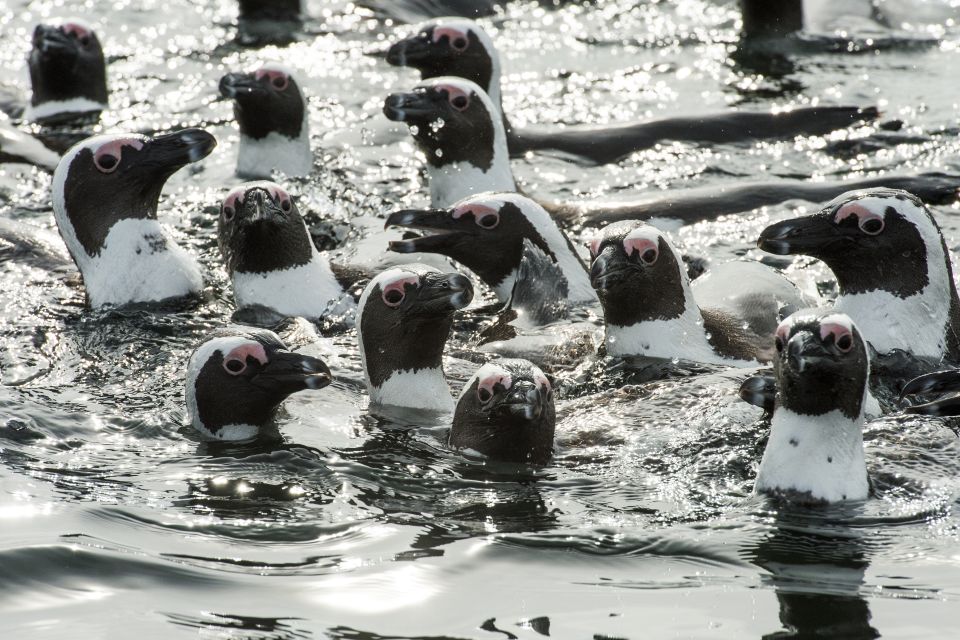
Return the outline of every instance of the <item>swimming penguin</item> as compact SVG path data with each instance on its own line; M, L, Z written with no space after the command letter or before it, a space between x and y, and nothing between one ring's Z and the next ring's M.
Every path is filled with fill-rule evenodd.
M295 39L296 32L301 28L303 11L302 0L239 0L238 30L237 39L243 45L252 46L270 44L286 44Z
M60 156L44 145L36 138L16 128L10 124L5 114L0 114L0 163L20 163L33 165L49 171L53 172L60 160Z
M69 149L54 172L52 187L53 210L60 233L83 278L89 304L93 307L141 302L154 302L197 294L202 287L201 271L196 260L175 243L157 219L158 198L167 179L180 168L207 156L217 144L214 137L201 129L188 129L152 138L131 134L106 135L89 138Z
M214 331L191 355L186 376L185 390L188 420L204 440L239 441L251 440L271 429L276 410L286 397L301 390L322 388L330 384L333 377L324 362L316 358L291 352L275 333L269 331L253 329L237 330Z
M420 83L413 92L392 94L385 100L384 113L388 119L408 124L415 140L426 157L432 207L445 208L470 195L487 192L514 192L516 187L509 161L504 128L493 103L484 91L472 82L457 77L440 77ZM435 126L439 119L443 125Z
M666 118L649 122L598 126L570 127L548 131L513 128L502 109L500 59L492 39L480 25L470 19L446 17L431 21L420 27L416 34L394 44L386 56L391 65L414 67L426 79L442 76L457 76L471 80L487 92L505 125L511 157L518 157L529 151L550 149L581 157L598 164L613 162L667 140L719 143L764 139L788 139L798 135L821 135L840 128L877 118L879 114L876 108L832 106L802 107L779 113L735 112L698 116Z
M484 364L464 386L457 403L449 442L452 447L474 451L496 460L520 463L547 464L552 456L556 420L552 386L542 371L527 360L503 359Z
M238 309L261 306L283 315L316 319L324 316L341 314L354 308L353 299L345 293L328 260L316 248L293 198L280 186L270 181L245 183L232 190L223 201L218 219L218 244L233 285L235 301Z
M219 88L221 95L234 101L234 113L241 132L236 172L241 177L270 179L275 171L290 177L308 176L312 171L313 161L310 145L306 102L295 79L289 69L274 63L269 63L250 73L229 73L221 78Z
M384 112L388 119L407 123L418 146L426 157L432 208L445 208L471 195L488 191L517 191L509 160L504 125L488 95L475 83L458 77L439 77L422 82L411 92L390 94L385 101ZM913 176L888 176L858 181L825 183L821 182L785 181L673 191L667 196L644 196L628 202L590 203L541 203L556 220L565 224L594 226L622 220L668 219L691 223L796 199L821 202L853 189L887 185L910 190L926 201L941 204L957 201L960 176L938 173Z
M468 305L473 297L473 287L467 278L457 273L442 273L434 268L416 264L407 264L382 272L368 284L361 295L356 323L361 358L372 405L386 405L449 412L455 407L442 368L443 349L451 331L454 313Z
M960 394L956 393L960 390L960 369L951 369L924 374L909 381L903 388L901 392L901 399L908 396L934 394L948 394L935 400L910 406L904 409L905 412L938 416L955 416L960 415Z
M828 203L819 213L774 224L763 230L758 241L758 248L777 255L798 254L811 256L823 261L833 272L837 280L839 294L834 305L837 310L853 318L863 336L878 353L885 354L899 348L917 357L956 360L960 355L960 303L954 283L950 257L940 230L930 211L919 199L907 192L890 189L872 189L845 193Z
M757 476L755 492L801 502L833 502L865 499L869 492L863 445L864 408L869 368L868 352L860 332L849 317L833 310L796 312L777 328L775 343L777 355L774 360L777 391L769 438Z
M28 59L32 90L31 100L23 115L25 120L46 124L58 124L78 120L99 120L100 113L108 108L108 92L106 78L106 65L100 41L92 27L79 19L71 19L57 25L40 24L34 29L31 52Z
M586 268L573 246L549 215L539 204L517 193L486 193L467 197L448 209L396 211L388 217L386 224L424 231L430 234L423 237L389 242L389 250L401 253L429 252L445 255L461 263L472 271L494 291L501 302L507 302L513 295L518 274L525 259L535 261L537 256L543 256L549 267L559 270L559 289L564 290L563 299L574 304L597 302ZM535 266L534 276L543 269Z
M604 310L606 325L606 351L611 356L643 356L659 358L677 358L700 362L745 365L749 362L768 361L773 357L770 339L784 308L802 308L806 302L795 286L774 271L756 262L733 262L724 273L716 274L704 290L704 297L713 299L716 304L712 308L699 306L681 258L668 239L657 228L638 221L624 221L604 227L591 242L591 278Z

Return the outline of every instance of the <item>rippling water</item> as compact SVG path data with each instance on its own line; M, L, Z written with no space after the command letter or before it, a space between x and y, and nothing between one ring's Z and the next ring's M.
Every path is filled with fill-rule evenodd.
M216 251L215 218L219 201L232 185L237 139L229 104L216 98L221 74L275 58L293 67L309 98L318 175L287 183L314 226L346 239L337 250L343 259L374 266L384 246L360 241L392 209L425 202L424 180L408 134L379 113L385 93L414 85L414 73L387 66L381 55L402 24L339 0L312 2L304 36L286 48L241 49L233 44L235 7L231 1L9 2L0 20L0 63L23 77L32 24L50 17L79 14L97 23L109 59L113 109L103 119L103 130L152 130L193 124L210 128L221 144L201 166L172 177L161 204L161 218L206 265L209 299L197 309L175 314L87 312L75 270L59 243L48 199L48 174L0 168L0 217L47 230L47 248L0 244L0 629L4 638L226 637L241 638L557 637L562 638L916 637L950 637L955 632L960 584L960 444L950 422L891 414L868 424L864 440L876 495L865 503L823 511L780 513L750 494L768 428L758 411L739 402L735 393L744 372L718 371L647 385L599 384L597 393L559 400L558 457L542 470L483 463L446 450L445 427L412 414L381 418L368 414L354 334L335 336L316 346L339 378L329 389L288 399L280 422L285 442L270 449L202 444L183 426L182 376L190 350L207 331L230 320L230 291ZM850 55L806 50L776 56L739 51L736 8L728 2L600 0L580 3L513 2L486 23L503 49L505 106L515 123L602 122L715 111L730 106L761 109L817 103L880 104L886 119L903 119L902 137L884 137L870 126L828 137L710 148L668 142L613 166L583 167L537 154L514 163L525 190L547 198L608 197L777 176L819 179L908 170L958 170L956 70L959 33L943 18L960 16L947 2L881 3L904 20L930 20L867 36L895 44ZM685 250L717 262L750 253L760 228L817 203L795 203L680 229L672 235ZM799 259L787 270L807 287L823 286L829 275L811 260ZM935 210L953 250L960 230L954 208ZM456 389L476 365L451 357L447 369ZM380 3L406 20L429 2ZM470 358L469 330L453 337L451 351ZM867 140L879 150L868 155L850 140Z

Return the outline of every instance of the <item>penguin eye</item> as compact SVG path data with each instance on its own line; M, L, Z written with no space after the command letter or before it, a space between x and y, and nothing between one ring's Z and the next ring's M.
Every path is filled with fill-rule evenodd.
M872 236L880 234L883 230L885 226L883 219L876 217L871 217L866 219L862 218L859 221L859 226L860 230L867 234Z
M382 284L382 292L381 296L383 301L388 307L395 308L400 307L406 296L406 286L411 285L415 287L419 287L419 277L414 275L410 275L406 277L400 276L392 281Z
M632 258L635 254L644 265L653 265L658 260L659 254L659 248L656 242L651 238L641 235L632 236L628 235L623 242L624 250L628 257Z
M492 393L490 390L480 387L482 388L478 388L477 395L478 393L478 399L483 403L488 402L492 397Z
M835 343L838 349L843 352L849 352L853 345L852 337L848 334L844 334L838 338Z
M465 51L469 47L469 42L467 38L463 36L459 36L461 37L456 37L450 40L450 46L455 50L459 52Z
M247 366L246 362L237 358L230 358L225 360L223 364L224 369L231 375L240 375L246 370Z
M235 211L234 207L229 205L225 204L222 210L224 220L229 222L233 219L235 215Z
M853 340L851 331L847 326L834 322L821 325L820 334L821 341L826 342L832 341L838 350L843 353L847 353L851 351L853 347Z
M834 222L839 224L846 219L852 217L856 219L859 229L866 234L873 236L880 234L885 228L884 218L866 207L856 202L853 202L842 205L836 212L834 218Z
M782 352L784 345L784 343L780 336L776 336L775 339L775 348L778 353Z
M292 206L291 201L287 199L283 199L285 200L282 200L280 205L282 210L285 212L289 212L291 210Z
M98 170L106 174L112 173L116 169L119 164L119 158L116 156L109 153L95 155L94 163Z
M399 289L391 289L384 292L382 297L386 304L391 307L396 307L401 304L405 297L405 293Z
M271 84L278 90L283 91L288 87L289 83L288 78L284 75L272 77Z
M658 253L657 249L653 248L649 248L641 254L640 258L643 263L650 265L655 263L658 257Z
M453 96L449 99L449 103L458 111L465 111L469 107L470 101L466 95L461 94Z
M498 213L493 212L491 213L487 213L476 218L476 224L485 229L492 229L498 226L500 219Z
M269 84L278 91L284 91L289 85L289 75L283 71L266 69L261 69L255 72L254 76L257 81L261 81L266 77Z
M506 370L496 369L485 375L479 379L477 389L477 396L479 401L484 404L493 399L498 384L503 389L509 390L513 384L512 378Z

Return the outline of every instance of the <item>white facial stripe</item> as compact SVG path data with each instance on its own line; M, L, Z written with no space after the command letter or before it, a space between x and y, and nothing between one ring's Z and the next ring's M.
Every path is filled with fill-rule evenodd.
M854 325L851 319L847 315L839 313L829 314L818 319L821 325L832 324L840 326L849 332L853 332Z
M69 25L73 25L85 31L89 34L96 34L96 29L89 22L81 18L74 17L70 17L48 23L62 28Z
M263 63L253 70L249 71L259 78L258 74L269 73L275 73L283 74L290 78L295 77L292 69L278 62L272 61Z
M223 206L232 206L237 209L244 201L247 193L252 190L258 188L266 190L277 203L281 203L285 201L290 201L290 196L284 189L274 182L264 180L245 183L231 190L223 200Z

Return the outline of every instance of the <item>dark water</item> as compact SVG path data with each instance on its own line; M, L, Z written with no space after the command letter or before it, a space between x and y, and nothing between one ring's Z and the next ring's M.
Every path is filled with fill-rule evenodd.
M215 206L232 185L237 138L228 104L215 99L222 73L276 58L295 68L309 96L318 175L288 184L314 224L324 220L348 240L338 252L352 262L375 265L384 245L361 240L391 209L425 202L424 181L407 132L380 115L384 93L413 85L413 73L388 67L379 56L398 26L343 1L311 2L305 37L287 48L243 49L232 46L233 2L8 2L0 18L0 63L23 78L31 25L49 16L82 15L98 23L111 65L112 110L104 117L104 130L158 129L195 123L212 129L221 145L199 168L175 175L164 192L161 217L205 264L210 300L196 310L170 315L88 312L72 264L62 256L48 201L49 175L6 167L0 173L0 215L4 221L40 226L52 234L49 251L0 245L0 636L7 638L526 638L955 637L960 595L960 445L950 423L892 414L869 423L864 438L876 496L864 503L818 512L782 512L750 493L769 425L735 396L743 372L723 371L646 386L627 386L560 402L557 459L542 470L483 463L445 450L445 427L412 415L379 418L369 415L353 333L313 345L339 377L331 388L289 399L281 421L284 444L270 449L205 445L183 427L182 377L189 352L201 337L231 316L230 292L215 250ZM505 47L505 105L515 123L615 121L739 108L765 109L819 103L880 104L887 119L903 119L902 139L879 138L871 126L829 137L712 148L667 143L610 167L581 167L559 158L532 156L514 164L526 190L546 198L609 197L768 177L843 178L894 171L958 169L957 30L923 23L960 15L945 2L882 3L900 19L894 31L840 21L892 46L851 55L821 52L813 45L783 57L738 51L736 13L729 2L600 0L548 9L538 2L516 2L486 24ZM672 236L684 249L717 262L753 253L753 240L767 223L816 206L800 202L680 229ZM822 267L801 258L787 271L809 289L829 279ZM936 210L952 249L960 236L955 207ZM476 365L453 357L446 367L456 389ZM880 140L876 153L860 153L850 139ZM468 332L457 332L452 349L470 352ZM933 47L908 41L941 37Z

